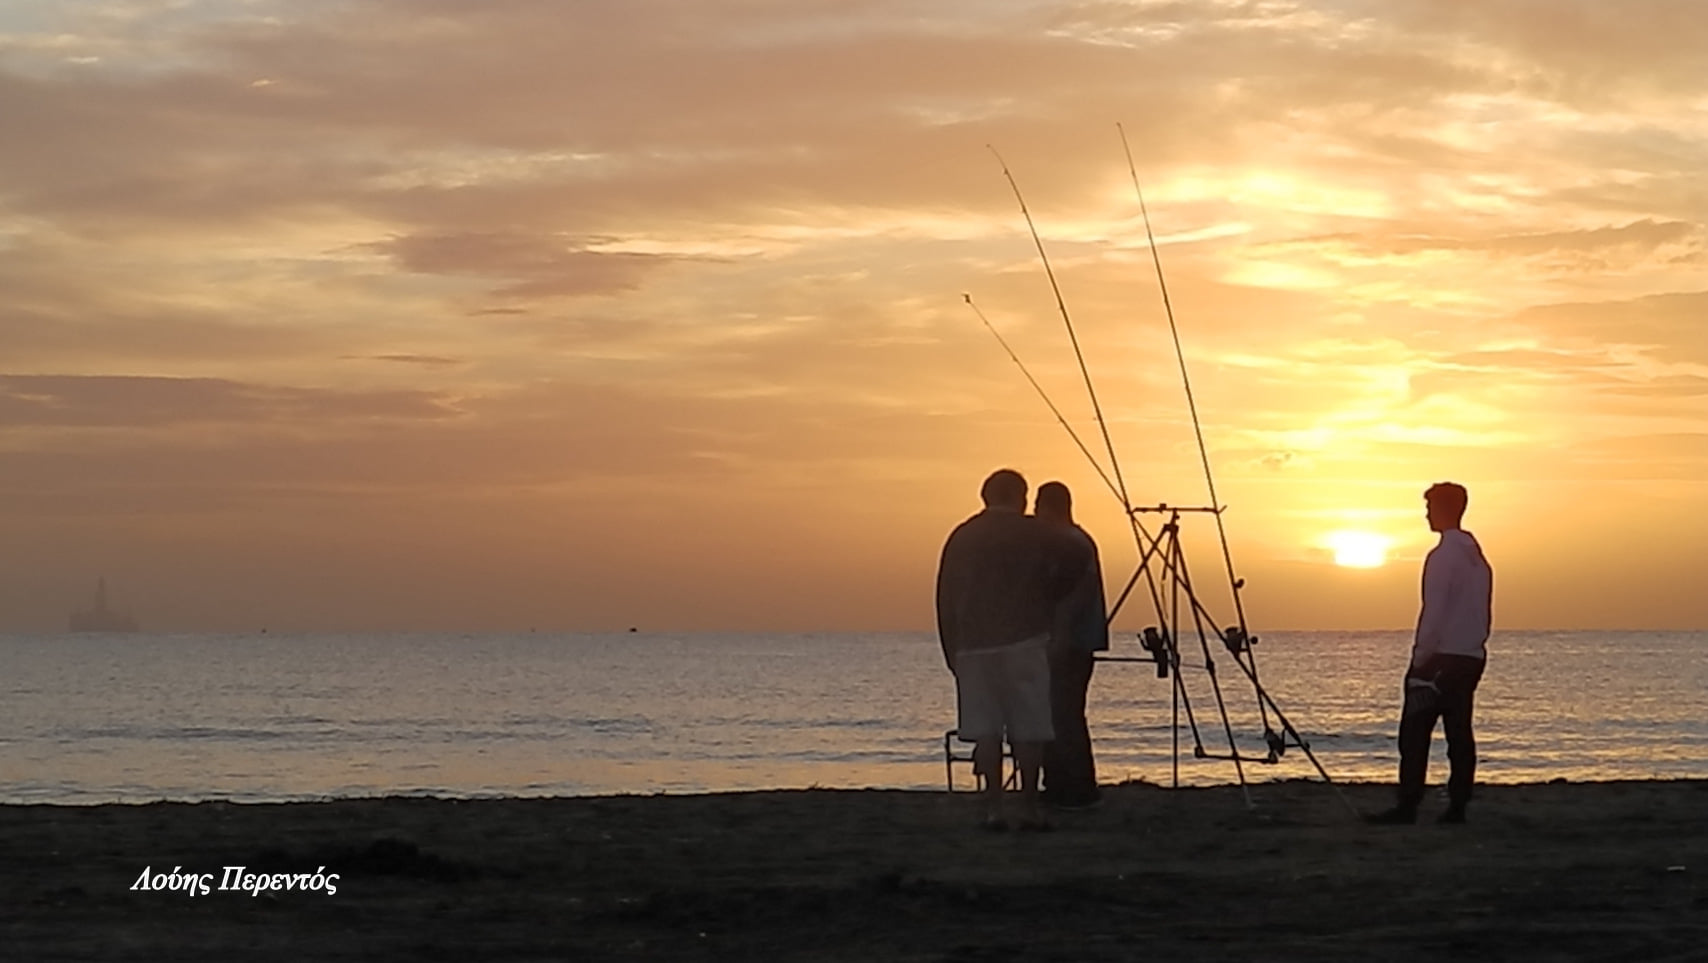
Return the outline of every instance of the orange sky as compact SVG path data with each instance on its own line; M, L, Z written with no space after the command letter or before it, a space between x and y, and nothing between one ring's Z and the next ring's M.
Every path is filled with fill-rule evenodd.
M1253 628L1404 626L1413 621L1426 485L1451 478L1471 488L1468 519L1497 569L1496 627L1703 627L1708 451L1708 73L1708 22L1691 2L1162 2L546 0L97 0L0 6L0 630L56 630L101 574L149 629L925 629L937 549L995 466L1069 482L1118 582L1135 558L1118 506L961 297L969 291L1079 427L1096 436L1066 337L1018 210L986 143L1003 151L1045 236L1138 502L1204 503L1203 480L1116 125L1126 125L1158 235ZM1330 536L1349 530L1389 540L1386 566L1335 567ZM1203 539L1195 567L1213 573L1219 554Z

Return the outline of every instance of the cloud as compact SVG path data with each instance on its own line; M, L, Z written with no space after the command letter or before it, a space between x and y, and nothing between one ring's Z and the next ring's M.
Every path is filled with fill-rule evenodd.
M939 512L962 509L960 479L1011 459L1056 469L1081 457L958 297L970 290L1075 425L1093 430L1073 356L1017 207L986 145L1002 149L1046 243L1120 447L1145 453L1147 487L1195 485L1196 447L1115 121L1130 133L1212 455L1280 512L1304 489L1369 493L1419 472L1566 473L1626 481L1641 467L1579 444L1629 433L1659 446L1698 411L1708 360L1700 285L1708 196L1701 179L1704 28L1687 4L1658 0L1617 9L1575 0L1332 2L752 2L487 0L201 0L60 5L0 17L0 216L0 441L13 525L101 518L118 537L167 527L186 538L279 526L411 547L418 531L478 540L496 526L520 558L531 527L506 521L517 503L598 545L622 542L631 527L700 546L705 559L750 532L706 506L732 504L831 540L815 559L861 547L863 572L838 568L844 582L905 569ZM876 491L897 529L852 520ZM635 546L631 587L655 570Z
M646 272L667 263L668 259L646 254L604 253L587 249L587 242L543 236L485 233L402 237L372 244L372 248L395 259L402 268L416 273L500 278L513 282L490 292L499 297L533 298L618 293L635 289Z
M1367 256L1384 254L1407 255L1435 251L1469 251L1514 256L1593 254L1614 249L1629 249L1633 254L1647 256L1664 247L1702 236L1701 225L1676 221L1666 222L1644 219L1621 226L1534 234L1496 235L1480 239L1421 236L1342 235L1299 239L1287 245L1341 245Z
M467 364L466 359L428 355L404 354L381 354L377 355L349 355L341 356L341 360L368 360L399 364L433 367L457 367Z
M892 459L932 462L963 446L952 419L923 417L914 411L871 409L833 399L811 398L780 408L766 395L713 398L694 393L548 382L457 399L426 392L311 390L203 379L34 376L0 376L0 434L13 496L60 497L79 490L218 488L276 494L329 495L340 491L512 493L520 489L613 485L695 490L717 477L765 487L767 474L785 458L823 482L871 451L882 450Z
M445 400L423 392L393 391L346 392L245 384L225 380L118 376L50 376L0 375L0 431L22 428L151 428L197 424L341 423L352 420L437 419L452 417L457 413Z
M1699 9L1689 0L1646 0L1631 7L1616 9L1588 0L1496 0L1486 3L1460 3L1437 0L1407 0L1389 5L1385 11L1401 29L1424 31L1424 36L1473 38L1537 68L1538 82L1559 94L1588 102L1614 104L1634 93L1666 96L1683 84L1699 83L1694 64L1708 37Z
M1513 322L1541 336L1564 343L1582 342L1639 346L1656 359L1667 362L1708 363L1708 330L1701 322L1708 313L1708 291L1678 291L1650 295L1628 300L1547 304L1527 308L1514 315Z
M268 216L328 203L441 229L452 218L477 231L556 218L578 232L612 231L634 216L638 199L708 220L818 206L992 205L1001 192L979 192L965 175L986 141L1084 143L1081 122L1052 119L1051 102L1128 121L1143 156L1225 163L1260 145L1208 132L1269 124L1283 115L1354 138L1343 110L1397 110L1428 88L1445 93L1494 85L1433 50L1361 37L1358 22L1300 8L1274 15L1251 6L1125 7L1137 30L1158 22L1182 25L1167 42L1107 45L1053 13L995 9L980 21L925 17L882 6L854 19L839 4L745 5L712 16L688 3L561 5L511 2L437 8L379 2L325 6L306 16L213 25L188 35L178 68L145 77L84 71L43 80L15 78L0 93L10 115L33 119L31 143L1 150L33 211L175 220ZM1093 183L1100 163L1068 151L1016 152L1052 181ZM1095 139L1114 160L1115 142L1107 120ZM1108 20L1116 8L1093 5L1083 15Z

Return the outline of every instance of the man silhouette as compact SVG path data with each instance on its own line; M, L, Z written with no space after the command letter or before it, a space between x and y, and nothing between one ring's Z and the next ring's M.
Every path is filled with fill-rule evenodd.
M1404 703L1398 736L1400 758L1397 806L1369 818L1376 823L1413 823L1424 794L1430 744L1437 719L1442 721L1450 759L1449 806L1439 818L1442 823L1463 823L1471 797L1477 761L1472 722L1474 694L1486 666L1486 643L1492 623L1492 571L1475 537L1459 528L1469 499L1465 487L1444 481L1425 491L1426 515L1430 528L1441 537L1425 559L1422 578L1422 602L1410 661L1404 680Z
M1086 704L1097 651L1108 650L1109 643L1103 578L1095 540L1073 521L1071 490L1061 482L1051 481L1040 486L1036 494L1034 515L1085 544L1091 558L1078 585L1058 606L1049 650L1053 739L1045 748L1043 763L1043 796L1051 806L1067 810L1093 808L1101 802L1086 714Z
M984 779L985 827L1006 830L1008 823L1003 811L1002 747L1005 737L1013 749L1024 809L1019 825L1023 829L1050 828L1039 803L1038 786L1044 746L1052 737L1048 647L1057 604L1079 583L1090 556L1083 542L1037 518L1025 515L1027 483L1019 473L1005 468L988 476L980 491L985 508L956 527L946 541L940 559L936 589L938 628L944 658L956 681L959 739L974 742L974 768Z

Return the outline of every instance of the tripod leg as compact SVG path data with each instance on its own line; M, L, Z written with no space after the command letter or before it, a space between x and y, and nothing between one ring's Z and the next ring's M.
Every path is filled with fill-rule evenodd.
M1184 558L1176 542L1175 566L1178 580L1192 603L1194 621L1205 663L1205 667L1210 679L1232 759L1247 809L1255 808L1227 711L1204 625L1202 606L1198 605L1187 571Z
M1169 653L1172 664L1171 669L1173 679L1171 736L1172 742L1172 788L1179 789L1180 717L1183 684L1179 670L1179 660L1171 639L1169 643Z
M1252 681L1261 701L1266 702L1282 726L1284 732L1292 737L1297 745L1304 753L1326 784L1330 786L1337 797L1355 819L1362 819L1362 815L1351 803L1312 751L1308 743L1293 725L1265 688L1252 675Z

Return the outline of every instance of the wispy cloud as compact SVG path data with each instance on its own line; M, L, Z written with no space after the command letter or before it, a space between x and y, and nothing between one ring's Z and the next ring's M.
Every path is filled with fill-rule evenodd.
M1264 556L1293 558L1328 511L1387 511L1331 495L1392 499L1447 470L1486 480L1511 545L1554 523L1502 480L1552 476L1608 494L1708 465L1690 442L1708 374L1702 267L1708 259L1708 87L1699 65L1708 22L1685 0L1634 3L1292 0L880 3L487 0L116 0L0 10L0 358L0 445L14 507L1 511L68 575L82 563L58 550L40 519L105 518L96 543L164 546L150 510L211 542L285 518L348 516L340 536L382 545L413 537L407 515L461 520L420 546L423 557L449 557L486 525L536 567L550 554L504 520L504 498L589 539L644 541L635 556L737 537L706 506L740 500L740 518L812 534L793 545L838 584L869 585L874 624L923 624L920 599L895 572L916 573L983 470L1013 460L1094 488L1095 477L959 298L970 290L1077 424L1093 428L1055 304L988 144L1000 148L1026 193L1124 450L1144 453L1143 482L1171 499L1196 484L1196 453L1136 202L1113 124L1125 124L1152 216L1209 441ZM791 569L776 550L745 543L718 575L725 590ZM637 561L585 605L625 613L660 588ZM1310 622L1308 599L1282 620Z

